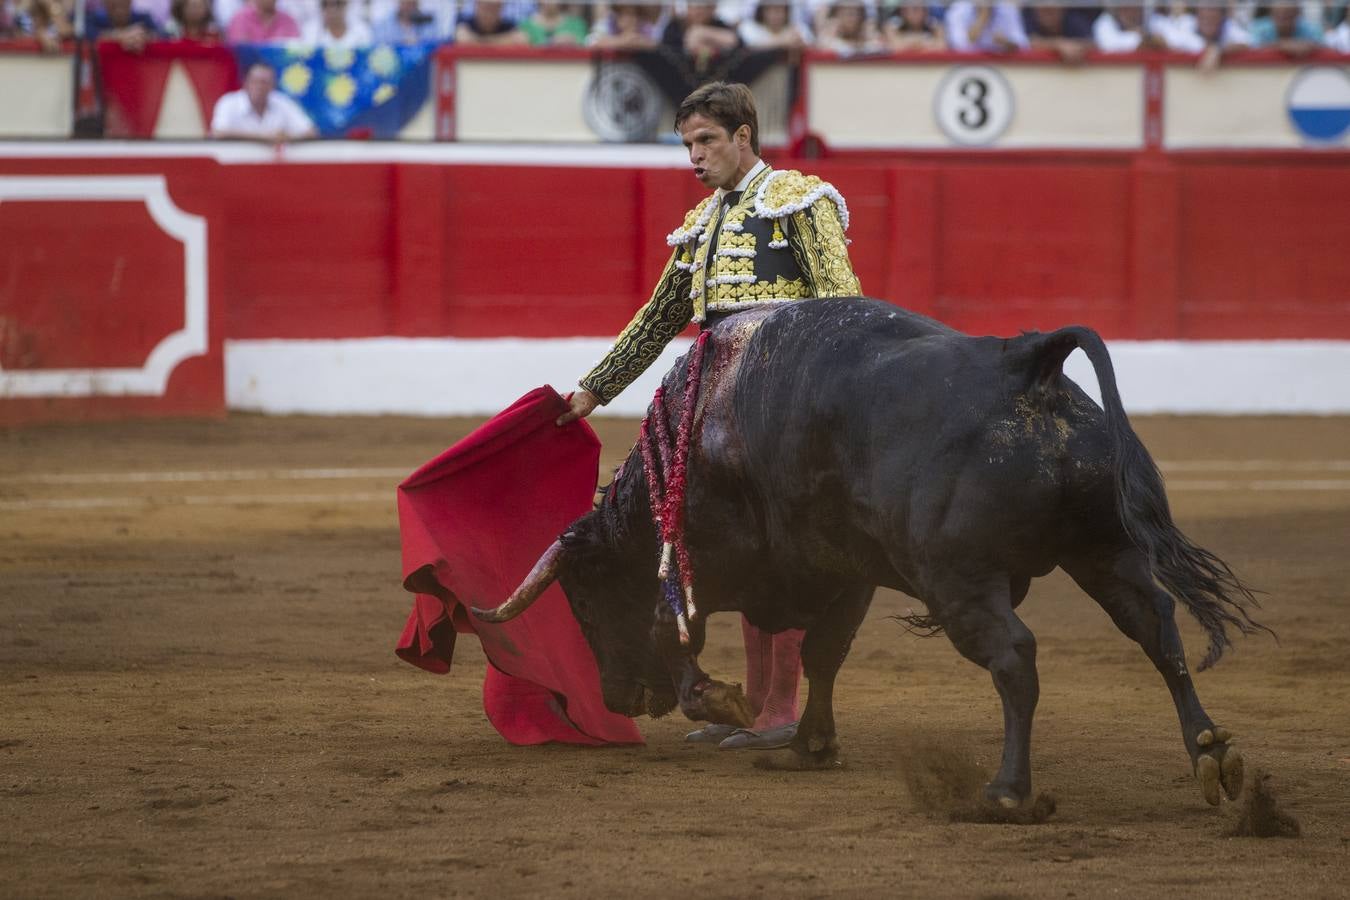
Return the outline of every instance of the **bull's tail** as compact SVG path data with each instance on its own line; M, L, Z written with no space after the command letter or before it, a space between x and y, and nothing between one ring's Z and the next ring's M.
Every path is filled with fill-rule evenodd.
M1190 541L1174 523L1159 470L1130 424L1121 402L1111 361L1105 344L1092 329L1073 325L1046 336L1039 369L1043 377L1055 371L1074 348L1082 349L1091 363L1099 383L1106 424L1112 448L1116 501L1121 523L1130 540L1147 556L1154 578L1198 620L1208 634L1209 646L1199 670L1212 666L1232 643L1226 626L1233 625L1244 635L1269 629L1250 618L1249 609L1260 606L1252 591L1221 558Z

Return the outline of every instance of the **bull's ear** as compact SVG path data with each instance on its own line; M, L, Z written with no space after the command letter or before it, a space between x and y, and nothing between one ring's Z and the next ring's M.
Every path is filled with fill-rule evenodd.
M493 609L487 610L476 608L470 609L474 616L483 621L496 624L506 622L520 615L533 604L556 579L566 551L560 540L556 540L544 553L521 584L506 602Z

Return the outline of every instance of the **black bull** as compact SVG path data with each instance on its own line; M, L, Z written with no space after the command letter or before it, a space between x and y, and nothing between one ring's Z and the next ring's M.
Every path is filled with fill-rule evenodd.
M838 749L832 706L833 683L878 584L916 597L962 655L989 670L1003 704L1005 736L1001 768L986 790L987 800L1014 807L1031 795L1030 730L1038 693L1035 637L1015 613L1033 579L1061 566L1144 651L1162 675L1176 705L1185 746L1207 801L1218 804L1220 787L1233 799L1242 787L1242 755L1200 706L1173 613L1176 599L1203 624L1210 642L1201 670L1216 661L1230 642L1226 625L1248 633L1259 627L1245 611L1256 601L1223 561L1186 539L1171 518L1160 474L1124 414L1106 347L1094 332L1081 326L1013 338L971 337L883 302L864 299L817 300L732 317L714 326L714 351L705 362L702 423L689 463L686 517L698 609L689 647L682 647L656 578L659 539L653 526L642 458L635 447L597 508L570 526L510 601L483 616L501 620L520 613L553 577L559 578L600 667L606 705L617 713L662 715L679 703L690 719L707 717L701 698L709 683L695 661L704 641L703 616L737 610L763 630L806 629L801 655L810 690L790 760L805 767L832 764ZM1084 350L1100 382L1103 409L1060 371L1074 348ZM678 424L687 355L665 378L670 428Z

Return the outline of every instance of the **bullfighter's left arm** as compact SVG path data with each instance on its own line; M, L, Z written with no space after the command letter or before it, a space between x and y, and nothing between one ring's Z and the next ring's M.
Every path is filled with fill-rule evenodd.
M848 251L848 244L838 208L830 197L820 197L808 208L791 214L787 238L800 267L811 287L813 296L820 298L862 295L861 285L852 267Z
M756 215L776 220L784 226L786 240L813 296L819 298L860 295L861 288L850 261L845 233L848 227L848 209L843 197L832 185L815 176L805 175L795 170L779 170L770 174L761 186L756 202Z
M607 404L648 368L668 345L688 324L693 313L690 289L692 278L686 266L681 266L679 261L684 247L675 248L650 299L636 314L601 361L580 382L580 386L594 394L602 404Z

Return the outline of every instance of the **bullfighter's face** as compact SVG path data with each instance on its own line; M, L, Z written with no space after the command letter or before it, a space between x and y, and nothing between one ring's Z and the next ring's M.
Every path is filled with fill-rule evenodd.
M683 143L689 153L689 157L695 175L706 188L735 189L743 153L747 152L750 144L750 125L741 125L734 134L728 132L726 128L700 113L691 116L681 124L680 131Z

